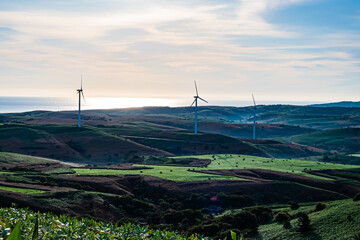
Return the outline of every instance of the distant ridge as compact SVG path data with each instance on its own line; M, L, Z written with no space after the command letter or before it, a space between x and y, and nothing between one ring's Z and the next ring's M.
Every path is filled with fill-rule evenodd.
M315 104L309 105L307 106L314 107L339 107L356 108L360 108L360 102L344 101L340 102L330 103L319 104Z

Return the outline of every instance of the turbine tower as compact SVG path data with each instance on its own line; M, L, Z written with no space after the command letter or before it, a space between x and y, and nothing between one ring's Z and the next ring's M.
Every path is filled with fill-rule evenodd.
M78 110L78 127L81 127L81 96L84 100L85 102L85 98L83 93L82 82L82 74L81 76L81 88L79 89L77 89L77 94L79 95Z
M252 93L253 103L254 103L253 114L253 140L257 139L256 138L256 104L255 99Z
M196 81L194 81L195 85L196 92L196 96L194 96L195 100L193 102L190 107L192 107L194 104L195 102L195 123L194 132L196 136L197 134L197 125L198 109L198 99L199 99L207 103L208 103L208 102L200 97L199 98L198 91Z

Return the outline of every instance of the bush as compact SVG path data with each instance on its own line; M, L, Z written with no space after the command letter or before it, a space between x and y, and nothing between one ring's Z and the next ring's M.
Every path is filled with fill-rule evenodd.
M310 220L307 214L303 212L300 216L297 223L298 229L298 231L304 233L304 232L308 232L311 228L310 224Z
M284 223L290 220L290 215L286 212L278 212L274 217L273 221L274 220L276 222L280 223Z
M298 203L290 202L289 205L290 203L290 207L292 210L296 210L300 208L298 207L300 207Z
M353 201L360 201L360 193L358 193L354 196Z
M259 224L264 224L268 222L272 219L273 215L273 213L271 209L266 207L255 207L248 210L250 212L256 216Z
M315 212L320 211L326 208L326 204L319 202L318 202L315 207L315 211L314 209Z

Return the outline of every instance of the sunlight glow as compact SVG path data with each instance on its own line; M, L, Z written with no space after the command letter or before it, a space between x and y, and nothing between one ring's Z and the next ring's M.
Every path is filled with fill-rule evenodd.
M88 98L81 108L86 109L102 109L125 108L136 107L153 106L172 106L176 105L176 100L171 99L157 98L106 98L97 97L93 98Z

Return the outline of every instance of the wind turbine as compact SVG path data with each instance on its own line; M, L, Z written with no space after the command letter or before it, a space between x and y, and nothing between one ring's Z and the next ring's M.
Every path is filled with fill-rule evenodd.
M200 97L199 98L198 91L196 81L194 81L195 85L196 92L196 96L194 96L195 100L193 102L190 107L192 107L194 104L195 102L195 125L194 130L196 136L197 134L197 124L198 108L198 99L199 99L207 103L208 103L208 102Z
M83 93L82 82L82 74L81 76L81 88L79 89L77 89L77 94L79 95L78 116L78 127L81 127L81 95L84 100L85 102L85 98Z
M256 104L255 99L253 93L252 96L254 105L253 112L253 140L257 139L256 138Z

